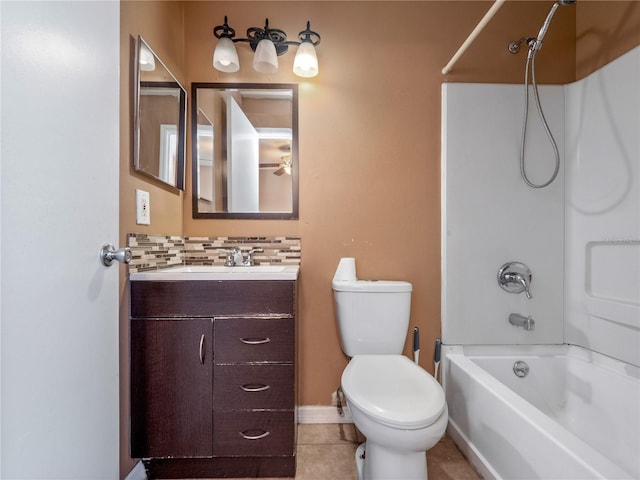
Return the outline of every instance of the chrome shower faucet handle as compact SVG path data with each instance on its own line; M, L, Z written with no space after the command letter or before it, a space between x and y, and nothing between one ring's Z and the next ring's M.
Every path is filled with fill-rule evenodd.
M518 262L507 262L498 270L497 280L500 287L507 292L516 294L524 292L529 300L532 298L530 287L532 276L530 269L525 264Z

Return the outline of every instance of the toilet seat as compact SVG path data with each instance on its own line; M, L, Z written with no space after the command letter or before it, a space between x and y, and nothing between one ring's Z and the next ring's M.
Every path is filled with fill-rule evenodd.
M342 388L348 400L365 413L382 424L401 429L417 429L427 427L436 421L445 409L445 401L443 389L437 381L427 372L403 355L358 355L352 358L342 374Z

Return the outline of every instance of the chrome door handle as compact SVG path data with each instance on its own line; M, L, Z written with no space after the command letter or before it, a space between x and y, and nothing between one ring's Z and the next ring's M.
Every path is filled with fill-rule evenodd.
M240 341L245 344L252 345L256 345L269 343L271 341L269 337L263 338L251 338L243 337L245 338L240 338Z
M239 432L241 436L245 439L250 440L258 440L266 437L270 435L270 431L263 431L263 433L262 434L254 435L249 435L244 432Z
M257 384L246 384L239 387L244 391L247 392L261 392L270 389L270 387L271 386L262 384L263 385Z
M123 263L129 263L132 258L132 253L130 248L128 247L117 249L111 244L107 243L101 247L100 254L100 258L104 266L111 266L114 260Z
M202 334L201 336L199 348L199 354L200 362L203 366L204 365L205 355L204 348L205 338L205 334Z

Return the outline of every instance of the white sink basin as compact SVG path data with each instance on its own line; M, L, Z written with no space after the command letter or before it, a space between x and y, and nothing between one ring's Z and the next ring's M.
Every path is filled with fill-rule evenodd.
M192 266L178 266L159 270L130 273L130 281L151 281L174 280L294 280L298 277L299 266L295 265L280 266L276 265L237 266L235 267L190 265Z
M188 266L174 267L170 269L171 272L182 273L229 273L233 274L260 273L276 273L285 271L286 266L240 266L236 267L216 266L201 266L198 265L194 266Z

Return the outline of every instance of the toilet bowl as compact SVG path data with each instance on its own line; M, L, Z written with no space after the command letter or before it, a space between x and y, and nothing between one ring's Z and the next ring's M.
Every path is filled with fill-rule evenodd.
M401 281L361 281L356 277L355 258L342 258L332 281L338 330L342 349L350 360L342 375L341 386L356 427L367 437L366 443L357 448L356 459L359 480L427 480L426 451L435 445L443 435L448 421L448 413L443 389L431 375L402 354L409 324L412 284Z
M367 440L356 454L359 480L427 480L426 451L434 446L444 434L448 419L448 413L443 391L437 381L424 370L402 355L358 355L350 361L342 374L342 389L355 424ZM364 452L366 460L360 458Z

